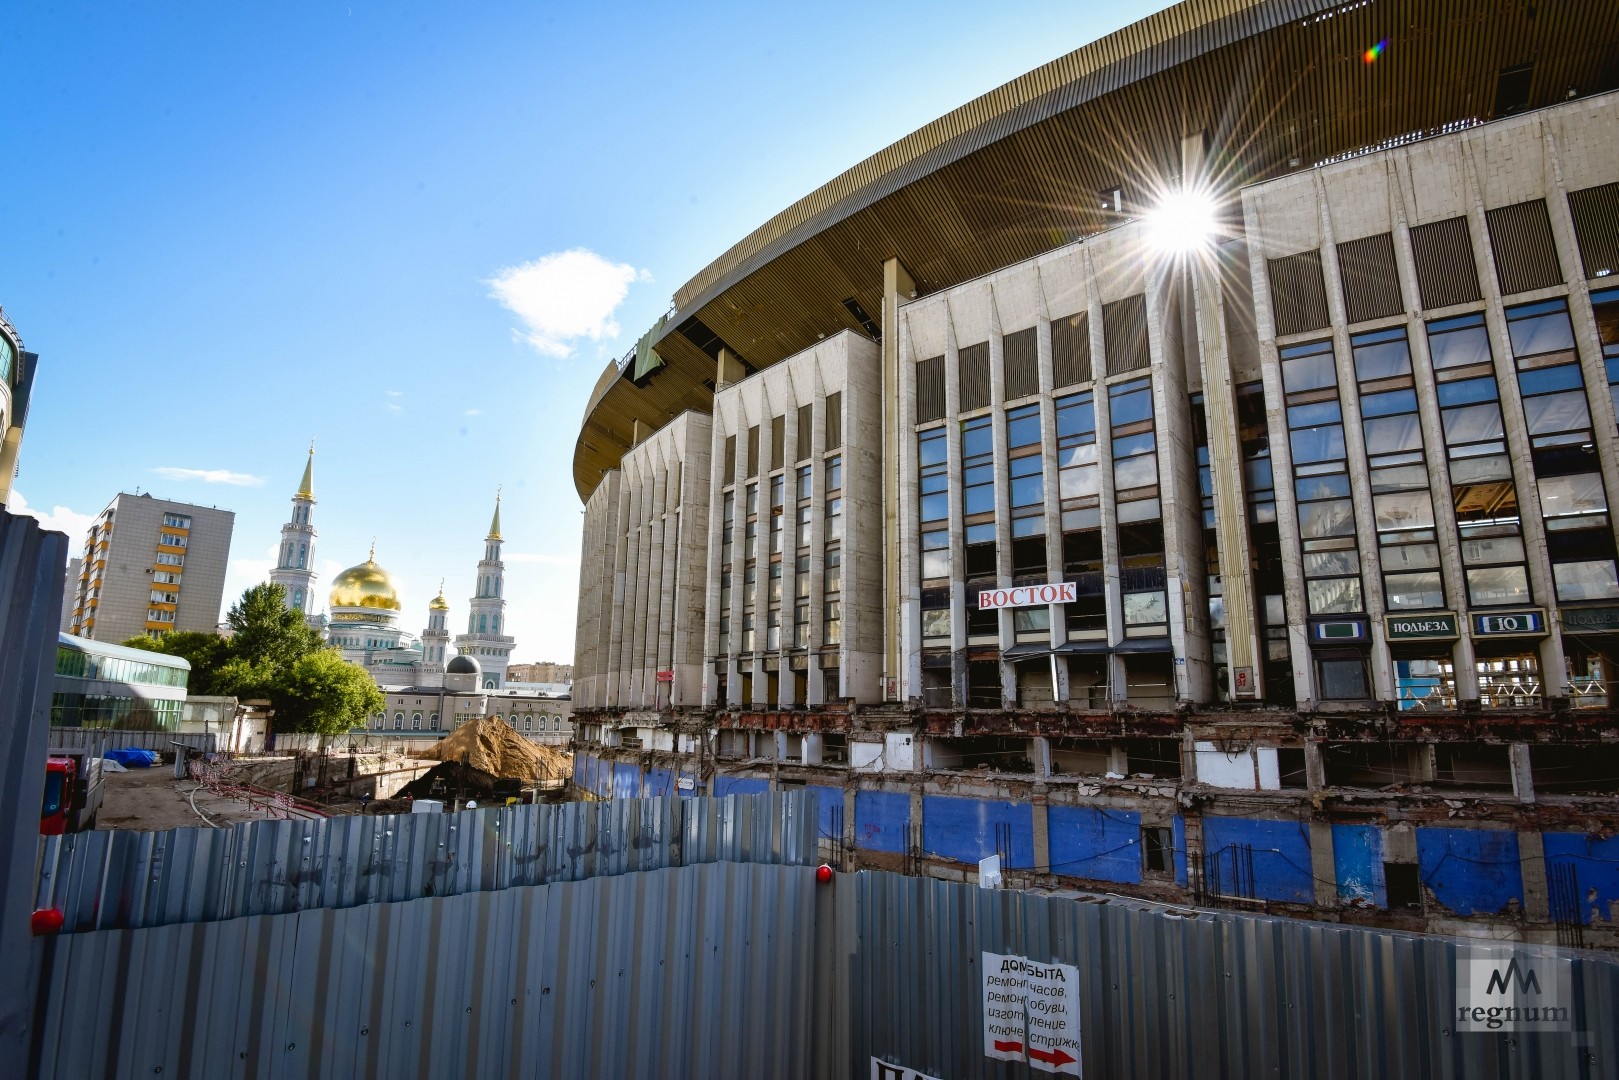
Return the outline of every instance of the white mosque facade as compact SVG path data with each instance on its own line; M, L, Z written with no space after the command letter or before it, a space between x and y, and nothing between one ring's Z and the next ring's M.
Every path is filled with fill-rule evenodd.
M282 541L269 580L284 587L288 607L300 611L347 660L365 668L385 690L444 687L446 669L455 655L477 655L484 689L500 689L515 640L504 634L504 568L500 558L500 513L499 496L479 567L467 634L456 636L454 653L450 650L449 607L442 591L429 603L425 627L419 637L401 624L402 604L391 575L376 561L374 544L366 561L343 571L334 577L328 596L329 612L316 614L315 530L313 526L313 447L298 489L293 497L291 518L281 529Z

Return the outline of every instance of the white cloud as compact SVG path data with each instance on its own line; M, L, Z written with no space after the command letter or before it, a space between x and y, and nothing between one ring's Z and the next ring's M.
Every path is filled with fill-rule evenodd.
M13 487L8 507L12 513L32 516L39 520L43 529L67 533L70 539L69 551L71 557L78 549L96 515L80 513L65 506L56 505L49 512L30 507L21 492Z
M464 411L463 415L470 417L473 417L481 415L481 410L476 408L470 408Z
M403 392L395 389L384 390L385 395L392 398L403 397Z
M165 478L178 481L200 480L206 483L256 487L264 484L264 478L222 469L196 469L176 467L158 467L150 470Z
M599 340L617 337L620 328L612 316L635 281L651 281L650 273L627 264L615 264L587 249L579 248L543 256L538 260L503 269L488 281L491 296L518 316L527 328L513 330L514 339L525 342L541 354L565 359L571 354L572 344L580 339Z

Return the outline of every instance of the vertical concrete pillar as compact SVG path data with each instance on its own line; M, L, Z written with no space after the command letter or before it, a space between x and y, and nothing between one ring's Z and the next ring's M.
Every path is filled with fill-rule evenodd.
M1451 652L1458 701L1478 701L1474 646L1469 633L1469 605L1453 498L1446 466L1447 454L1425 324L1418 313L1420 294L1409 231L1406 200L1410 190L1409 159L1392 155L1387 164L1387 181L1393 213L1392 231L1396 270L1408 313L1407 332L1428 470L1443 584L1458 621L1459 637Z
M1484 312L1493 358L1508 453L1512 461L1530 585L1536 601L1547 609L1549 635L1541 641L1539 650L1543 685L1550 687L1552 677L1560 687L1566 670L1554 582L1551 573L1545 526L1533 468L1528 434L1497 277L1475 156L1464 146L1460 170L1477 277L1485 305ZM1593 397L1588 388L1587 401Z
M1509 747L1509 758L1514 794L1521 802L1528 803L1536 802L1531 763L1531 746L1526 743L1512 743Z
M1206 702L1212 697L1212 668L1209 644L1206 559L1202 542L1201 512L1187 375L1184 319L1174 317L1185 298L1184 277L1169 263L1160 260L1148 270L1145 297L1148 339L1153 361L1152 391L1158 454L1161 519L1163 528L1169 632L1174 660L1172 674L1176 700Z
M1348 323L1330 205L1322 175L1317 171L1314 178L1321 233L1321 263L1331 324L1346 452L1352 476L1367 469L1365 434L1362 425L1358 382L1347 327ZM1360 558L1364 611L1370 623L1373 696L1387 702L1395 697L1393 666L1384 623L1385 601L1378 535L1369 484L1351 484L1351 495L1356 521L1356 535Z
M801 760L803 765L821 765L824 760L824 735L819 733L807 732L801 736Z
M924 786L921 781L912 782L909 793L910 809L911 836L907 838L907 851L913 850L920 855L923 848L922 839L924 835ZM921 747L917 747L919 752L914 756L919 766L922 760Z
M1328 785L1325 769L1321 742L1314 738L1307 738L1304 743L1307 788L1314 792L1324 790Z
M727 348L722 346L717 357L715 383L716 392L731 384L742 381L746 376L746 369L738 357Z
M1334 844L1331 824L1325 821L1312 820L1309 824L1311 873L1314 879L1314 903L1318 908L1335 909L1338 905Z
M849 853L849 859L858 859L855 853L856 843L856 807L857 787L849 786L843 790L843 821L842 838L845 851Z
M1082 248L1087 296L1087 325L1090 337L1100 485L1099 502L1104 571L1104 582L1109 645L1116 646L1123 641L1124 635L1115 485L1113 471L1110 404L1106 385L1107 363L1102 307L1094 258L1087 246ZM1111 704L1127 701L1125 667L1122 656L1111 652L1108 657L1108 690Z
M998 587L1008 587L1012 584L1011 523L1009 484L1009 454L1004 417L1004 346L995 294L992 285L989 290L989 333L990 407L995 485L996 545L997 559L996 582ZM1000 668L1003 706L1010 709L1018 705L1017 664L1003 659ZM998 611L999 647L1002 657L1015 644L1014 613L1011 608Z
M1521 830L1517 833L1520 863L1520 872L1524 893L1521 899L1525 916L1532 921L1545 922L1550 920L1549 899L1543 838L1540 832Z
M900 445L908 420L915 410L902 408L901 387L912 380L900 380L900 336L898 324L899 307L913 296L917 288L910 273L897 258L889 258L883 265L882 344L882 415L883 529L882 534L883 566L883 700L894 700L900 696L898 685L902 664L899 604L901 578L900 553L900 478L898 464L902 459Z
M1300 708L1309 709L1315 704L1317 690L1308 632L1306 595L1304 583L1291 452L1285 415L1285 394L1281 380L1279 352L1276 344L1265 249L1259 239L1265 235L1252 200L1243 200L1245 234L1250 238L1250 273L1274 481L1279 544L1284 578L1284 600L1287 611L1289 653L1293 672L1296 699Z
M1049 738L1036 736L1031 741L1031 757L1033 758L1034 774L1038 778L1049 778L1052 774L1050 742Z
M1190 261L1198 338L1197 348L1201 360L1221 582L1224 601L1227 655L1230 672L1243 667L1252 670L1258 698L1264 695L1260 657L1260 631L1253 592L1252 563L1246 519L1245 485L1223 300L1219 278L1208 260L1197 258Z
M1032 872L1038 875L1049 875L1052 871L1050 857L1048 811L1048 795L1044 784L1035 784L1031 797L1032 855Z

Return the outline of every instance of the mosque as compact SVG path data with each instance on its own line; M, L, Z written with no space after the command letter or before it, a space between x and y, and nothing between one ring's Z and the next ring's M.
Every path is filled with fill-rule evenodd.
M448 622L449 606L440 583L439 593L428 605L426 626L419 637L401 624L402 605L391 575L376 561L374 543L366 561L336 574L329 593L329 613L316 613L315 531L313 524L313 446L293 499L291 518L282 528L280 549L268 580L283 587L289 608L300 611L347 660L365 667L385 690L444 687L446 668L458 657L474 657L484 690L502 690L516 640L501 633L505 610L499 494L477 572L477 585L471 601L466 633L455 636L453 653Z

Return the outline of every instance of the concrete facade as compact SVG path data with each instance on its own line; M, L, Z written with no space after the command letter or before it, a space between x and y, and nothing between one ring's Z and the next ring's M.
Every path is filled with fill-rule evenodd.
M995 852L1029 879L1416 929L1619 945L1619 754L1611 678L1619 652L1619 562L1608 501L1619 488L1619 302L1610 229L1619 212L1619 94L1601 94L1487 124L1470 123L1223 193L1223 227L1209 245L1173 254L1151 240L1151 221L1135 221L920 297L901 258L868 267L886 283L882 345L850 331L733 383L721 349L712 422L707 510L701 698L577 696L577 777L601 795L676 787L719 794L801 784L821 789L822 835L847 862L960 877ZM612 474L588 500L577 685L622 685L643 664L603 645L635 637L635 618L604 636L599 612L630 612L623 598L661 578L642 558L597 555L644 520ZM844 509L842 639L830 654L815 613L826 601L825 408L841 393ZM808 462L807 542L773 541L777 504L790 534L797 470ZM807 634L791 636L797 554L807 554ZM815 677L836 654L840 694ZM1189 140L1181 174L1196 176L1202 160ZM806 407L813 437L797 440Z
M225 575L235 514L231 511L157 498L149 494L120 493L96 519L87 534L81 555L83 562L74 601L71 627L75 635L103 642L117 643L134 636L175 631L213 632L220 623Z

